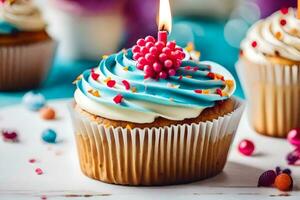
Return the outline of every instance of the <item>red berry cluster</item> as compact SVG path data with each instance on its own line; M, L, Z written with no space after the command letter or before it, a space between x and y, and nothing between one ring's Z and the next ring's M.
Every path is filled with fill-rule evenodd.
M145 74L145 78L149 78L158 79L160 78L165 79L176 74L176 72L181 65L184 58L185 54L182 49L183 48L176 47L176 41L171 41L166 44L164 42L158 41L152 36L148 36L144 39L139 39L136 44L132 49L133 54L133 58L137 63L137 67L139 70L143 70Z

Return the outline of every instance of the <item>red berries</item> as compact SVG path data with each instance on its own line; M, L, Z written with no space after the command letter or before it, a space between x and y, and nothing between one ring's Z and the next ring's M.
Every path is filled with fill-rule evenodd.
M182 49L176 47L176 42L174 41L168 42L166 45L164 42L158 41L152 36L148 36L144 39L139 39L136 45L132 47L133 57L134 60L137 61L137 69L143 70L145 74L145 78L149 78L158 79L160 78L165 79L176 74L176 72L181 65L183 59L185 55Z
M238 148L241 154L242 153L243 155L250 156L253 154L255 147L253 142L249 140L245 139L243 140L242 140L239 144Z

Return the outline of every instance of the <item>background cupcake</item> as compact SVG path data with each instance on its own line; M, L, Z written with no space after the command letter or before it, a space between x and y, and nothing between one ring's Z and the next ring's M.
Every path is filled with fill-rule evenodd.
M300 20L296 18L296 11L291 8L280 10L264 20L257 22L249 31L246 37L241 44L241 55L237 65L237 69L249 103L249 111L251 123L255 130L264 135L279 137L285 137L290 129L300 126L300 107L298 101L300 93L300 79L299 75L300 63Z
M43 8L47 14L47 18L49 22L49 30L52 36L60 42L58 53L62 59L71 60L77 60L81 59L90 60L98 60L101 55L111 53L117 50L123 38L123 31L125 22L122 10L122 1L116 5L115 0L106 1L100 0L48 0L48 6Z
M71 109L81 168L84 174L95 179L110 183L128 185L162 185L183 183L199 180L213 176L222 171L226 161L228 151L238 125L243 109L241 102L231 97L235 89L235 83L230 73L222 67L212 62L200 62L190 60L190 56L179 62L175 77L169 66L154 66L156 72L149 73L148 65L144 65L144 73L141 67L142 61L135 62L137 54L129 50L113 54L103 60L97 68L85 71L77 81L77 89L74 96L76 102ZM153 41L155 38L148 37L145 41ZM136 46L132 50L137 52L140 47ZM168 75L161 73L168 68ZM140 46L146 45L139 41Z
M31 1L23 0L13 0L0 3L0 90L17 90L34 88L40 85L45 78L49 70L54 53L55 43L48 35L45 31L46 24L45 23L40 12Z

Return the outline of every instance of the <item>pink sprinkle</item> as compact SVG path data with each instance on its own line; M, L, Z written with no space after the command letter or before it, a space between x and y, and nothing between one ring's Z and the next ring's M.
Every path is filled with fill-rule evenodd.
M116 104L120 104L122 102L123 98L124 97L120 94L119 94L113 98L113 100Z
M13 131L2 131L2 136L4 141L13 142L17 142L18 140L18 136L17 132Z
M127 80L123 80L122 82L125 87L126 90L129 90L130 88L130 84Z
M29 163L35 163L37 161L34 159L29 159Z
M116 82L115 80L110 80L107 82L107 86L111 88L115 86Z
M178 79L178 80L182 80L183 76L181 74Z
M199 69L197 66L193 68L193 71L198 71Z
M37 175L42 175L43 173L42 169L40 168L36 168L35 171Z

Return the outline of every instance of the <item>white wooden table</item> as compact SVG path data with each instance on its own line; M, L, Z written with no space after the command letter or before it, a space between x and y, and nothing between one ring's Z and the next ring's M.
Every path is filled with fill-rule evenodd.
M257 181L260 174L267 169L272 169L278 166L286 167L285 155L293 149L286 140L269 138L257 135L250 129L245 116L242 120L226 166L223 173L211 179L190 184L173 186L155 187L129 187L112 185L99 182L88 178L83 175L80 170L75 145L69 113L66 105L68 101L52 101L48 103L57 110L58 119L54 121L43 121L38 114L27 110L21 105L10 107L0 109L0 129L7 128L17 129L19 133L20 143L7 143L0 140L0 199L40 199L45 196L49 199L119 199L137 200L142 199L170 199L174 200L199 199L203 199L207 200L214 199L241 199L245 200L250 199L300 199L300 190L298 185L300 185L300 167L290 167L293 174L295 185L295 191L287 193L281 192L273 188L256 188ZM243 138L248 138L254 141L256 146L256 151L254 156L250 157L246 157L240 154L237 150L237 143ZM47 128L52 128L56 130L58 134L59 143L51 145L43 143L40 138L42 131ZM38 166L44 171L44 175L36 175L35 170ZM29 163L28 160L32 158L37 159L37 163Z

